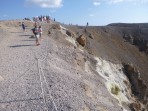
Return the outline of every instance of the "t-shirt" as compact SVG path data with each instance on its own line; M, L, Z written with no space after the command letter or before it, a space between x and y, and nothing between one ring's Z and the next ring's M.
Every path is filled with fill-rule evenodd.
M35 28L34 31L35 29L35 33L36 35L39 34L39 28Z

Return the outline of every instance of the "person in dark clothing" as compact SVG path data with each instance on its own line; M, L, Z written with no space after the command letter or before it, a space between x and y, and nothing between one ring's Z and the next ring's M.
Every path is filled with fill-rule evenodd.
M87 21L86 27L87 26L89 25Z
M22 23L22 28L25 33L26 30L25 25L23 21Z

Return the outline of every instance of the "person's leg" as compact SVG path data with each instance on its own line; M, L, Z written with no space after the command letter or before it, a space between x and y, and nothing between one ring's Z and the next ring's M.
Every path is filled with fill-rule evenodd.
M36 45L38 45L38 40L37 35L35 35L36 39Z
M41 35L42 35L40 32L40 38L39 36L41 42L41 37L42 39Z
M37 42L37 45L40 45L39 41L40 35L37 35L36 39L37 38L36 44Z
M36 45L38 45L38 39L36 37Z

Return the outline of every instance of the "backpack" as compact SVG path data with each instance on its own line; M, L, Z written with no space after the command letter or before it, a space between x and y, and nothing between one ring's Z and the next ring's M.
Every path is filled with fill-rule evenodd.
M39 27L38 32L42 33L42 28L40 28Z

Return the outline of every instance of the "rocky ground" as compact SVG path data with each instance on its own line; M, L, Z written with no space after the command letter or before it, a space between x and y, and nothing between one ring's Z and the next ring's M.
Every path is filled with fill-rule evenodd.
M131 86L133 82L133 77L126 75L131 75L128 73L137 74L139 69L143 78L147 74L148 59L146 54L141 52L135 47L127 43L125 43L123 38L119 38L114 34L110 35L107 29L95 27L84 27L59 25L55 25L55 23L41 23L43 30L43 34L40 46L35 46L35 39L32 35L31 29L33 28L33 22L24 21L27 26L27 32L23 32L20 26L20 21L6 21L4 22L0 22L0 48L1 46L0 55L0 111L130 111L134 110L139 111L148 111L146 106L147 102L145 96L140 99L136 99L136 95L133 95ZM142 83L147 79L142 78L141 85L137 84L134 88L135 89L143 87L146 89ZM83 34L85 40L82 40L80 44L77 38ZM136 76L137 81L139 81L138 76ZM145 94L145 89L142 94ZM115 38L113 40L109 37Z

